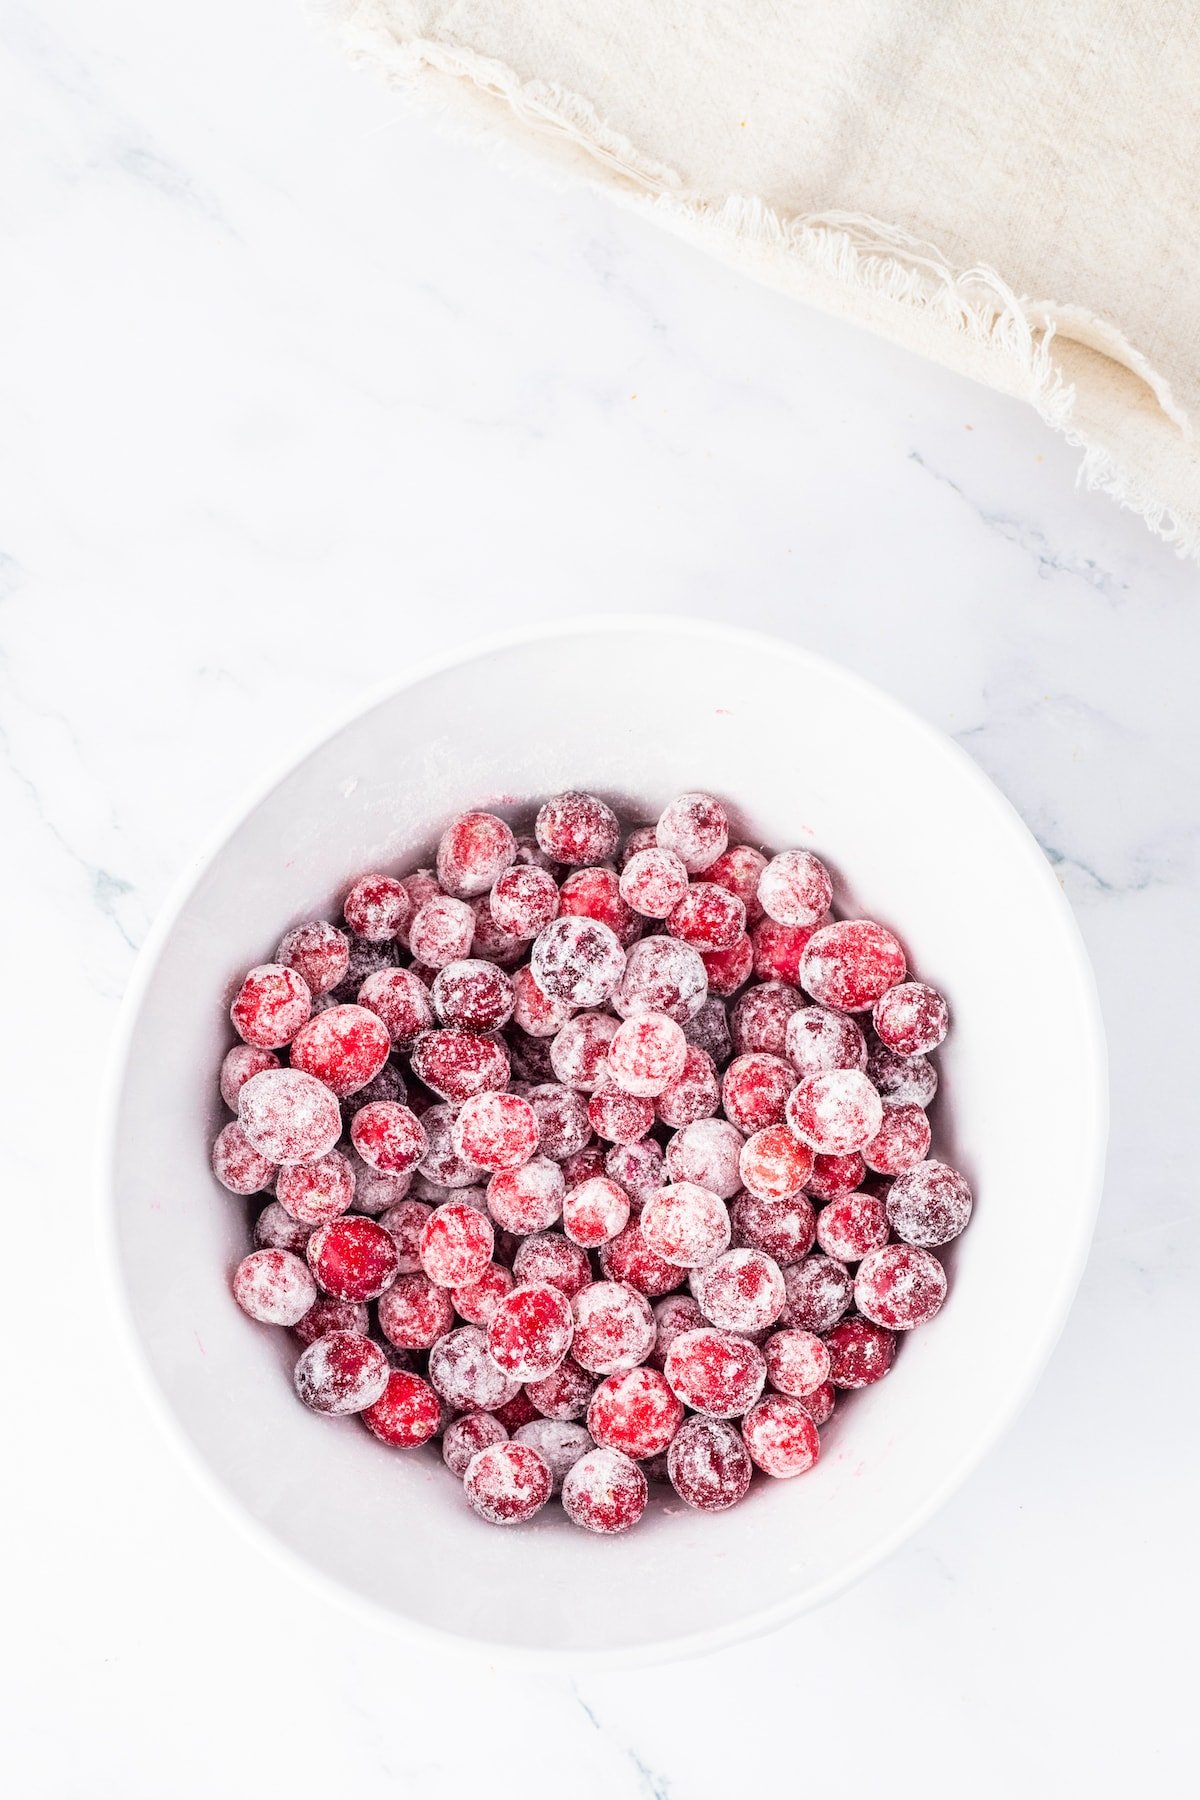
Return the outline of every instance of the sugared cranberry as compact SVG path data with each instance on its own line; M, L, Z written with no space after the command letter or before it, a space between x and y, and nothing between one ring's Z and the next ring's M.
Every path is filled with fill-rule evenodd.
M907 1243L925 1248L936 1248L949 1242L959 1235L969 1222L973 1203L971 1189L961 1174L944 1163L929 1159L904 1172L893 1182L885 1203L887 1218L896 1236Z
M617 1183L627 1194L633 1207L638 1208L665 1182L663 1148L652 1138L645 1138L631 1145L614 1145L605 1157L605 1171L609 1178Z
M865 1070L867 1062L867 1044L861 1029L850 1015L814 1005L797 1010L788 1018L784 1053L802 1078L841 1069Z
M292 1218L277 1200L267 1203L256 1219L253 1237L255 1247L282 1249L303 1255L312 1227Z
M853 1297L853 1277L842 1262L823 1254L814 1254L784 1269L786 1304L780 1320L787 1327L802 1329L821 1335L830 1331L847 1310Z
M642 921L621 896L618 876L611 867L579 869L563 883L559 898L559 915L591 918L605 924L615 935L625 949L641 935Z
M296 1325L312 1307L317 1297L317 1288L310 1269L300 1257L285 1249L256 1249L240 1262L234 1274L232 1285L235 1301L250 1317L261 1323L290 1327Z
M647 1360L651 1366L661 1370L667 1353L674 1340L684 1332L704 1327L706 1322L695 1300L690 1294L673 1293L655 1303L653 1310L656 1327L655 1345Z
M514 1000L513 1011L513 1024L524 1034L537 1040L553 1038L572 1018L574 1010L570 1005L544 995L535 981L528 964L516 969L512 976Z
M833 896L832 882L827 870L817 857L805 850L787 850L773 857L762 872L758 888L758 898L765 914L775 922L787 926L816 926L828 912Z
M490 895L485 895L468 902L473 914L474 921L470 952L471 959L485 962L506 970L514 970L526 953L527 941L505 932L496 920L491 910Z
M886 1047L903 1056L914 1056L937 1048L945 1039L949 1025L949 1013L945 998L936 990L922 982L910 981L893 986L876 1001L872 1014L872 1021L878 1037Z
M727 1117L739 1130L749 1134L769 1126L783 1122L789 1096L796 1085L796 1075L790 1064L781 1058L762 1053L750 1053L734 1059L725 1072L722 1087L722 1100Z
M452 1137L455 1113L449 1105L428 1107L420 1118L426 1134L427 1147L419 1165L421 1177L439 1188L459 1189L475 1185L481 1178L481 1172L462 1158L455 1150Z
M351 1125L352 1142L360 1157L373 1168L384 1173L398 1174L413 1168L425 1157L428 1149L428 1139L425 1127L409 1107L393 1102L380 1101L361 1107L354 1114Z
M928 1250L902 1243L887 1245L868 1254L860 1264L855 1280L854 1299L859 1312L874 1323L892 1330L910 1330L932 1319L943 1305L947 1288L947 1279L941 1263Z
M654 1124L655 1112L653 1101L624 1092L613 1083L607 1081L592 1096L588 1105L589 1123L598 1136L610 1143L631 1144L644 1137Z
M676 853L691 876L702 873L724 853L728 843L728 819L724 808L714 796L700 792L690 792L676 797L664 810L657 823L656 840L659 847Z
M538 1118L529 1102L515 1093L489 1092L476 1095L461 1106L452 1131L452 1140L459 1156L490 1173L517 1170L533 1156L538 1144Z
M412 1051L412 1067L419 1080L450 1105L458 1106L481 1093L503 1091L511 1077L509 1060L502 1044L494 1039L454 1028L426 1032L416 1041Z
M655 1328L652 1311L646 1297L632 1288L612 1281L595 1282L580 1292L571 1302L575 1323L572 1349L575 1360L590 1373L605 1375L635 1366L644 1360L653 1345Z
M740 1434L734 1427L716 1418L700 1416L689 1418L680 1426L667 1453L668 1476L674 1490L687 1505L702 1511L724 1511L743 1499L751 1481L752 1469L750 1458Z
M377 1311L380 1330L389 1343L403 1349L428 1349L454 1325L454 1310L448 1286L433 1284L423 1272L398 1276L379 1300Z
M398 1063L388 1060L373 1078L351 1096L349 1105L344 1108L344 1115L351 1119L354 1112L367 1105L382 1101L404 1105L408 1103L408 1087Z
M877 1133L882 1123L883 1107L877 1092L865 1074L853 1069L836 1069L804 1078L790 1095L787 1104L787 1122L796 1136L820 1154L843 1156L862 1151Z
M339 1301L327 1296L318 1296L311 1308L294 1327L295 1333L305 1344L310 1344L334 1331L350 1332L362 1336L368 1335L370 1322L369 1308L366 1303Z
M490 1354L488 1335L483 1329L468 1324L448 1332L433 1345L429 1353L428 1374L431 1386L450 1406L458 1410L494 1410L513 1398L519 1389L519 1381L500 1369Z
M749 979L753 968L753 952L750 937L742 935L727 949L702 952L702 958L710 993L715 996L727 998L735 994Z
M491 1413L480 1411L467 1413L447 1426L442 1438L442 1454L445 1464L458 1479L462 1479L471 1460L478 1451L508 1439L507 1428Z
M813 1164L813 1153L784 1125L771 1125L755 1133L740 1146L739 1166L741 1183L749 1194L762 1201L785 1201L798 1194L810 1176Z
M761 982L778 981L791 986L799 985L803 957L816 928L812 926L788 926L764 917L751 931L754 973Z
M427 1221L421 1235L420 1252L424 1273L435 1284L447 1288L463 1286L478 1278L491 1260L495 1241L492 1223L486 1214L463 1200L448 1201L436 1208Z
M728 1061L733 1051L727 1008L719 997L709 996L694 1015L682 1023L688 1044L703 1052L716 1068ZM686 1073L680 1080L686 1079Z
M525 1386L519 1386L517 1391L511 1399L494 1409L496 1416L512 1437L525 1424L540 1416Z
M760 1249L782 1267L802 1260L811 1248L815 1238L815 1212L807 1196L801 1193L784 1200L761 1200L747 1191L736 1199L731 1210L734 1247Z
M311 1015L311 997L309 989L295 969L279 964L264 964L251 969L246 975L230 1008L232 1022L240 1037L254 1048L272 1050L290 1043Z
M742 1422L742 1434L752 1461L763 1472L776 1479L789 1479L807 1472L817 1463L820 1449L817 1427L807 1409L798 1401L783 1394L771 1394L763 1397L748 1412Z
M627 1223L630 1215L629 1197L617 1183L605 1175L576 1185L566 1193L562 1207L563 1228L568 1238L584 1248L596 1248L617 1236Z
M692 882L667 918L667 929L670 934L702 952L727 951L745 935L745 909L742 902L724 888L712 882Z
M828 1381L831 1364L828 1348L814 1332L794 1328L785 1328L773 1333L763 1346L769 1382L777 1391L801 1400L814 1393Z
M399 1274L410 1274L421 1270L420 1249L420 1236L434 1208L428 1203L414 1199L404 1199L386 1208L379 1216L379 1223L391 1234L397 1250L397 1268Z
M561 1027L551 1043L551 1062L559 1081L570 1088L583 1093L592 1093L609 1080L608 1052L620 1022L607 1013L585 1012L571 1019Z
M533 939L559 914L559 888L552 875L539 866L520 864L507 869L492 888L489 905L493 918L502 931L523 942Z
M312 1163L293 1165L280 1170L276 1186L276 1195L281 1205L296 1219L310 1226L318 1226L329 1222L347 1211L355 1196L355 1175L348 1159L335 1150Z
M836 1391L831 1382L827 1381L813 1393L800 1397L800 1402L818 1427L823 1426L834 1413L836 1401Z
M831 1384L838 1389L859 1389L872 1384L885 1376L894 1361L896 1342L895 1334L865 1318L856 1316L843 1319L827 1333L825 1340L831 1356Z
M514 1289L515 1278L511 1270L496 1261L488 1264L473 1282L454 1288L451 1293L455 1311L467 1324L487 1326L501 1300Z
M652 1098L659 1095L684 1071L689 1046L679 1024L664 1014L646 1013L627 1019L619 1026L608 1047L608 1066L611 1081L629 1095Z
M359 1000L360 990L371 975L397 966L397 942L393 940L374 944L365 939L351 936L349 940L349 960L345 976L330 992L330 998L339 1003L351 1003Z
M214 1142L211 1155L211 1166L217 1178L230 1192L243 1196L249 1196L268 1189L276 1176L276 1164L254 1147L240 1123L232 1121L223 1127Z
M467 959L449 963L437 972L431 991L433 1005L440 1023L478 1033L498 1031L511 1017L514 1001L513 984L504 971L489 963Z
M535 1085L526 1096L536 1115L539 1132L539 1154L561 1163L587 1146L592 1136L585 1101L561 1083L548 1082Z
M869 1010L889 988L905 979L906 965L903 951L893 934L873 921L862 919L832 923L815 932L803 955L799 983L819 1004L849 1012Z
M562 1215L565 1181L560 1165L539 1154L517 1169L495 1172L487 1186L487 1204L492 1217L502 1228L521 1236L544 1231L555 1224Z
M291 1047L291 1065L316 1077L341 1098L360 1090L377 1075L387 1061L391 1046L388 1029L374 1012L357 1005L333 1005L315 1015L297 1033Z
M478 1451L467 1466L464 1476L464 1492L473 1510L489 1523L500 1525L520 1524L532 1518L551 1496L552 1478L546 1462L531 1445L506 1441L492 1444Z
M243 1085L256 1074L281 1066L280 1058L270 1051L240 1043L231 1048L223 1059L219 1080L221 1098L230 1110L236 1112L238 1107L238 1096Z
M858 1188L866 1176L866 1165L861 1155L856 1152L846 1156L815 1155L813 1169L805 1187L810 1195L822 1201L835 1199Z
M571 1298L592 1280L591 1269L586 1252L560 1233L547 1231L526 1237L517 1248L513 1265L514 1276L519 1283L550 1283Z
M370 974L363 983L358 995L359 1005L380 1018L388 1033L392 1047L399 1050L408 1050L420 1035L434 1024L435 1017L430 991L412 970L391 967Z
M877 1041L868 1048L867 1073L882 1096L899 1104L914 1104L927 1108L935 1096L939 1085L936 1067L924 1056L905 1057L898 1055Z
M575 1326L571 1300L557 1287L547 1283L520 1284L498 1304L487 1327L487 1343L492 1359L504 1372L519 1381L537 1382L553 1372L571 1349Z
M889 1229L883 1204L877 1197L864 1192L855 1192L828 1203L817 1217L817 1240L823 1252L841 1262L855 1262L888 1241Z
M544 1416L558 1420L576 1420L584 1417L598 1378L582 1369L572 1356L567 1356L552 1373L542 1379L530 1382L525 1390L538 1412Z
M718 1418L731 1418L743 1415L760 1395L766 1379L766 1365L761 1351L748 1340L717 1329L701 1328L677 1336L665 1358L664 1374L671 1389L688 1408Z
M618 866L622 871L634 856L647 849L655 847L657 843L656 829L653 824L635 826L631 829L618 855Z
M767 980L756 983L737 998L730 1010L729 1025L732 1043L739 1055L760 1052L779 1057L785 1056L787 1030L790 1020L804 1005L803 997L795 987L782 980Z
M607 1280L624 1284L651 1298L668 1293L679 1284L681 1273L679 1266L667 1262L650 1247L641 1229L640 1218L631 1218L630 1222L616 1238L600 1247L599 1256L601 1267Z
M572 1523L587 1531L607 1535L624 1531L636 1524L646 1505L648 1494L646 1478L634 1462L617 1450L597 1446L579 1458L568 1471L562 1486L562 1507Z
M333 1149L341 1133L341 1116L336 1097L318 1079L302 1071L284 1068L263 1071L244 1083L238 1095L238 1121L250 1145L271 1162L283 1164L314 1160Z
M572 866L592 865L606 862L615 854L620 838L620 826L616 814L600 798L569 790L549 800L540 809L535 824L535 834L539 848L556 862Z
M723 1119L705 1118L678 1129L668 1143L665 1155L665 1170L668 1181L695 1184L708 1189L724 1200L732 1199L741 1186L739 1166L743 1140L736 1126Z
M426 1381L409 1371L393 1370L389 1374L383 1394L362 1412L363 1422L382 1443L399 1448L415 1448L431 1440L438 1431L441 1413L437 1395Z
M534 941L529 965L535 982L546 996L576 1007L598 1007L610 999L621 982L627 959L617 935L601 921L581 916L559 917L545 927Z
M476 916L470 905L463 901L439 892L432 895L423 903L409 926L409 945L415 959L431 968L440 968L451 962L469 957L475 936Z
M722 1199L707 1188L687 1180L663 1187L650 1197L642 1211L639 1223L646 1242L657 1255L678 1268L695 1269L715 1260L729 1244L731 1232L729 1211Z
M742 901L745 911L747 929L757 923L764 915L758 892L759 882L768 860L761 852L748 845L737 845L729 848L709 866L705 873L706 880L717 883Z
M298 925L284 935L276 952L274 962L295 969L313 996L319 996L329 992L345 978L349 968L350 946L347 936L329 921L318 919Z
M720 1106L720 1083L712 1056L699 1046L688 1043L682 1071L656 1096L655 1109L662 1123L674 1128L680 1128L712 1117Z
M603 1146L592 1144L582 1150L563 1160L562 1167L567 1189L586 1181L605 1174L605 1152Z
M620 877L619 892L628 906L639 915L658 920L665 920L687 892L689 883L687 871L679 857L674 852L656 847L642 849L631 856L625 864Z
M412 901L404 883L383 874L370 874L359 879L346 895L343 911L346 922L354 935L370 942L384 942L395 938L400 930L408 924L412 911Z
M778 1320L786 1305L786 1294L783 1273L773 1259L761 1251L752 1249L732 1249L692 1274L691 1284L694 1295L706 1319L720 1330L750 1334L765 1330Z
M885 1101L883 1105L883 1119L879 1130L861 1153L869 1169L881 1174L897 1176L921 1163L927 1155L931 1141L931 1129L925 1111L918 1106Z
M552 1480L552 1492L559 1492L566 1476L576 1461L593 1447L592 1435L583 1425L540 1417L528 1421L518 1427L513 1434L513 1441L533 1447L548 1465Z
M651 936L638 941L628 952L623 975L612 1001L622 1019L648 1013L664 1013L682 1025L698 1012L707 998L707 975L699 952L677 939L666 936Z
M337 1218L312 1233L307 1246L308 1262L322 1290L336 1299L350 1301L368 1301L378 1298L395 1280L398 1270L398 1258L395 1244L389 1232L376 1221L358 1216Z
M460 899L468 899L488 892L516 857L515 837L506 822L491 813L469 812L458 816L444 831L438 845L436 860L437 879L443 891Z
M386 1389L390 1371L384 1352L367 1337L355 1332L335 1330L313 1341L302 1353L295 1366L294 1383L297 1394L305 1405L320 1413L338 1416L360 1412L380 1399Z

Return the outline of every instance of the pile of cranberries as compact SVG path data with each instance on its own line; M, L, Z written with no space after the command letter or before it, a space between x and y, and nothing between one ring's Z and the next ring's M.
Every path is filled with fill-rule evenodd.
M556 1493L574 1525L608 1534L634 1525L656 1480L698 1510L721 1511L743 1498L755 1472L783 1479L811 1470L839 1393L877 1382L891 1367L899 1335L934 1317L947 1292L938 1250L967 1225L973 1198L962 1175L929 1155L934 1051L948 1031L944 998L908 975L898 939L870 919L833 920L830 873L810 851L729 846L725 808L710 794L686 793L628 836L602 799L570 791L546 801L526 838L486 811L458 816L441 836L434 869L362 876L344 897L344 926L320 918L289 929L269 962L248 971L230 1006L238 1041L221 1064L220 1095L234 1113L212 1147L215 1175L235 1195L271 1194L232 1281L235 1300L254 1320L291 1329L302 1344L293 1379L301 1402L322 1415L356 1414L383 1444L408 1450L437 1439L474 1512L496 1525L527 1521Z

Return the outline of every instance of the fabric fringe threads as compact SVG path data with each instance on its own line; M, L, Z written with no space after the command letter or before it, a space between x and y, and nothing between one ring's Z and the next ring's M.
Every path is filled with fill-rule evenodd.
M404 26L386 0L310 0L353 61L404 87L456 134L536 153L521 160L602 185L660 225L776 289L865 326L919 354L930 355L929 331L951 332L958 352L948 365L1034 407L1043 421L1083 453L1076 485L1103 493L1134 513L1181 556L1200 560L1200 519L1180 516L1079 421L1077 385L1066 377L1055 344L1082 345L1136 376L1186 442L1192 436L1189 420L1173 400L1169 384L1115 327L1083 308L1019 297L994 269L982 265L959 271L934 246L868 215L834 212L787 218L758 196L733 193L719 201L687 189L676 171L642 154L629 139L606 124L586 98L543 81L522 79L507 65L462 45L400 34Z

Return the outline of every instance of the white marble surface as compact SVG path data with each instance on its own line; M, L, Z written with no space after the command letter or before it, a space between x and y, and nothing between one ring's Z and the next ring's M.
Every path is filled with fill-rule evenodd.
M916 1795L1185 1791L1194 1715L1188 1618L1200 1457L1195 1436L1194 1060L1181 1007L1197 993L1200 582L1131 517L1073 489L1073 456L1023 410L752 287L583 192L556 192L432 132L316 42L294 0L164 10L144 0L0 0L0 678L5 1206L5 1581L0 1719L13 1794L53 1797L384 1794L721 1800L735 1790ZM775 1636L701 1663L575 1681L439 1662L318 1602L248 1546L188 1483L129 1387L95 1267L91 1163L98 1070L135 951L173 875L266 764L411 656L501 624L608 608L689 612L753 623L822 649L874 678L961 740L1022 810L1060 870L1094 955L1111 1037L1114 1113L1109 1181L1092 1261L1061 1345L1025 1417L955 1501L907 1548L841 1600Z

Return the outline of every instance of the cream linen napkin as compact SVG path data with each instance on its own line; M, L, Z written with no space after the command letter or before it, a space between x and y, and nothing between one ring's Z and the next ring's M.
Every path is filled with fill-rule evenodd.
M1200 410L1200 8L1189 0L675 0L324 0L353 54L610 189L666 226L761 279L1030 403L1084 453L1080 478L1131 507L1182 554L1200 555L1200 451L1192 428Z

